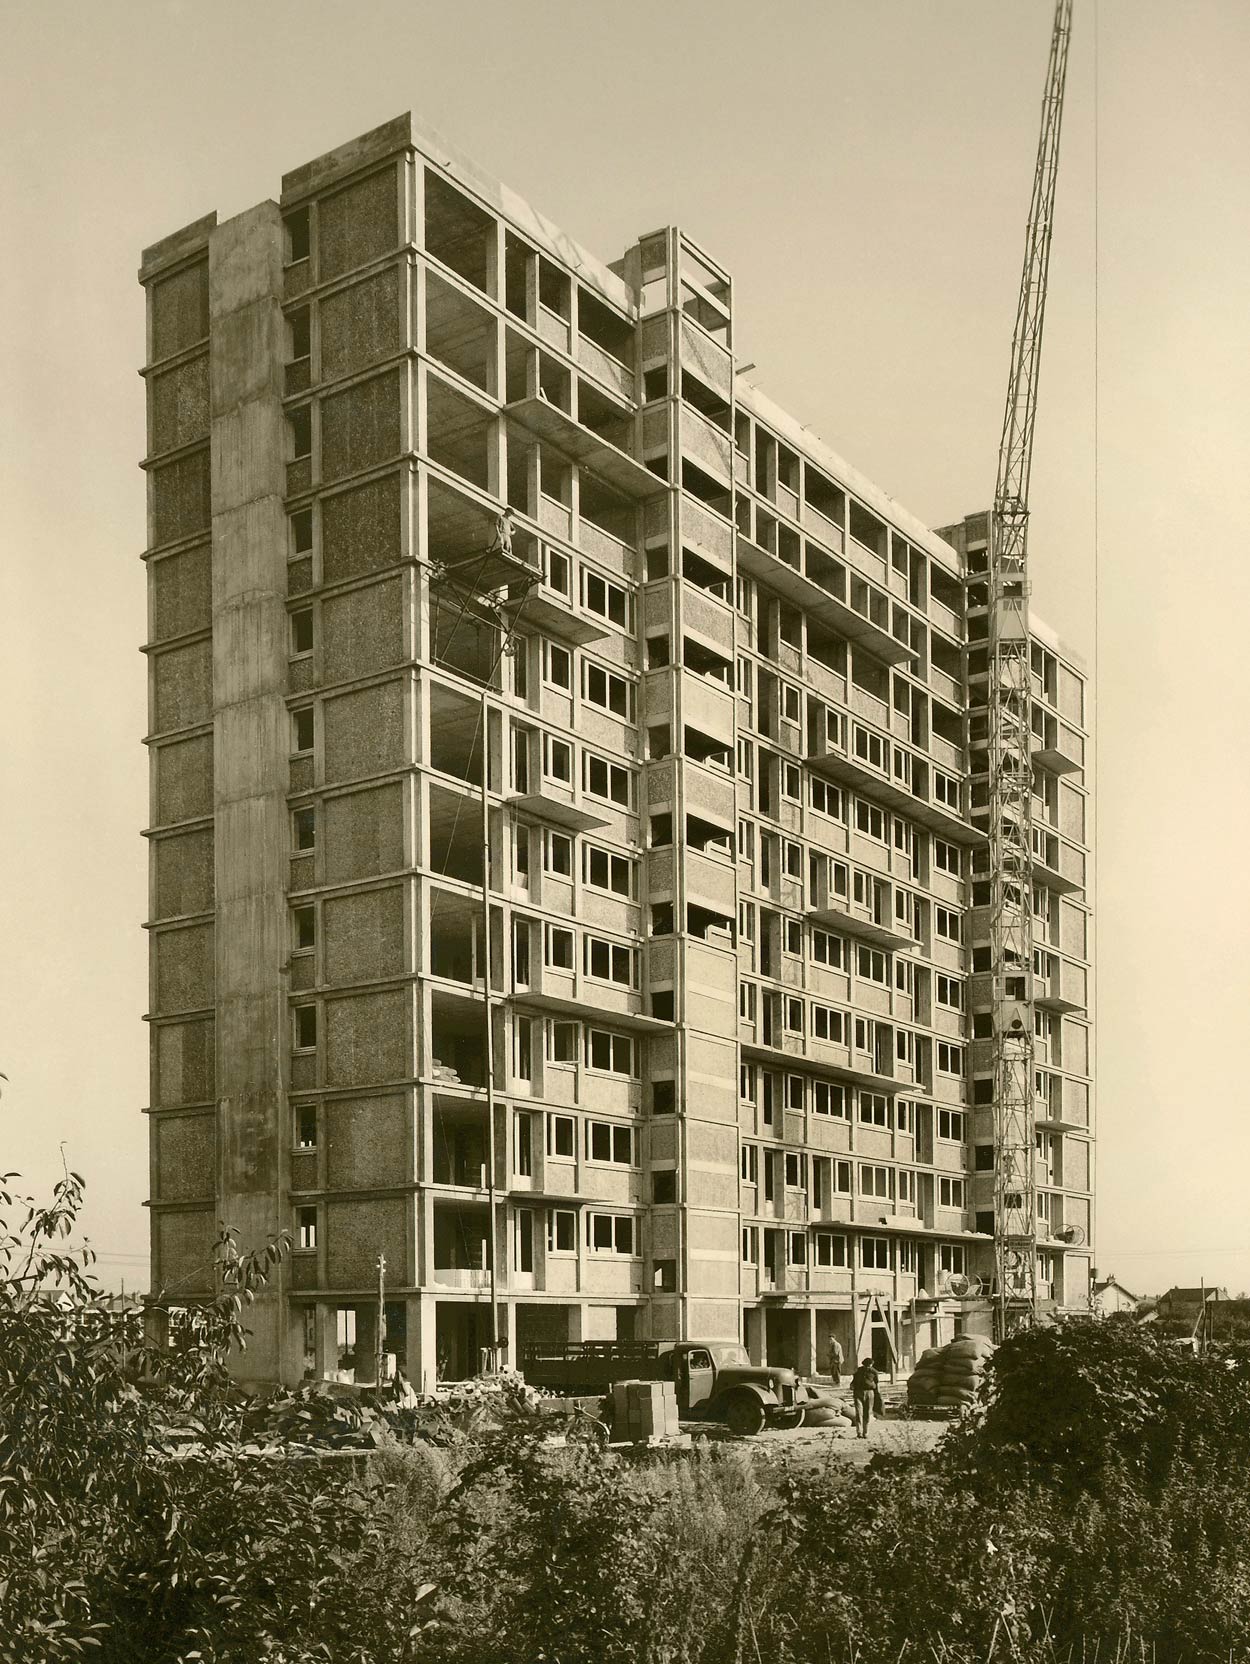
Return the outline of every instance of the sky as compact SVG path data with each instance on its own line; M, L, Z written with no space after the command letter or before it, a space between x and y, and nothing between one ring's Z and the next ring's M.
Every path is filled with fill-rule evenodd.
M141 248L214 208L222 220L280 192L281 173L409 108L605 260L657 226L680 223L734 274L738 353L762 387L916 515L936 526L986 506L991 496L1051 20L1050 0L636 0L628 9L594 0L359 0L350 8L324 1L0 0L0 366L0 695L0 1072L0 1163L44 1193L65 1159L89 1180L86 1226L110 1282L146 1287L146 939L144 577L143 299L135 279ZM1178 1281L1250 1288L1250 1152L1243 1044L1249 1012L1246 721L1241 671L1250 571L1231 512L1250 442L1249 8L1240 0L1076 0L1033 472L1031 554L1035 607L1096 672L1098 1267L1142 1294Z

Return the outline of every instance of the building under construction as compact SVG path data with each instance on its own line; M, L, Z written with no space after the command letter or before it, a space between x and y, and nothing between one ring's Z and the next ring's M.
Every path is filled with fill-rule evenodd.
M423 1383L474 1373L493 1345L506 1363L528 1339L743 1338L753 1358L824 1370L831 1342L902 1365L961 1326L988 1332L996 1281L986 569L990 515L932 532L735 371L734 282L678 227L649 233L605 265L406 115L286 174L280 196L219 225L211 214L145 250L140 277L147 291L152 1286L193 1301L211 1291L218 1220L252 1244L287 1230L294 1246L254 1311L245 1370L262 1379L372 1374L379 1353ZM1030 627L1034 1201L1038 1301L1087 1304L1093 1208L1085 682L1080 662L1035 620Z

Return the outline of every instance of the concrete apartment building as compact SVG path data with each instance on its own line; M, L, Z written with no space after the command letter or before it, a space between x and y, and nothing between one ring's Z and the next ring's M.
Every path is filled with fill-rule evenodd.
M985 859L984 514L934 534L736 372L732 278L677 227L650 233L606 266L406 115L284 176L281 196L219 225L212 214L147 249L139 277L147 290L152 1288L206 1295L218 1219L252 1243L289 1230L294 1248L256 1309L245 1370L263 1379L372 1369L379 1255L386 1257L385 1347L417 1382L473 1372L488 1337L491 1252L506 1356L528 1339L743 1337L755 1358L823 1369L831 1336L908 1359L956 1326L986 1327L993 1264ZM1044 1293L1063 1306L1086 1304L1092 1219L1084 683L1079 666L1040 625L1035 635L1039 1225ZM511 549L496 522L512 507Z

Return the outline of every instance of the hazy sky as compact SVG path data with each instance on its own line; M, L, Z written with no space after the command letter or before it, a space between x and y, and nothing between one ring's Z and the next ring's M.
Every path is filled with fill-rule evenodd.
M224 219L279 191L281 173L409 107L606 260L645 230L681 222L735 275L739 355L756 361L754 380L930 525L984 506L990 497L1051 17L1050 0L728 0L337 3L0 3L0 364L0 658L5 716L0 752L0 1071L0 1164L46 1186L63 1142L90 1182L89 1228L112 1278L145 1279L146 913L144 575L141 247L214 208ZM1180 1281L1250 1286L1245 1038L1247 1033L1246 714L1240 679L1250 566L1230 509L1250 448L1250 193L1250 7L1242 0L1077 0L1033 480L1032 568L1036 607L1099 672L1098 879L1099 1266L1138 1292Z

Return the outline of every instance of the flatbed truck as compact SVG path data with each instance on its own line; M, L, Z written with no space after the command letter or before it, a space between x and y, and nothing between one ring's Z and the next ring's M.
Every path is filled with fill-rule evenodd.
M611 1388L625 1379L673 1382L681 1419L721 1422L740 1435L752 1435L767 1427L801 1427L806 1408L830 1396L802 1382L792 1369L752 1364L742 1344L724 1341L617 1341L537 1342L521 1344L518 1361L520 1375L534 1388L569 1397L604 1396L604 1420L611 1416Z

